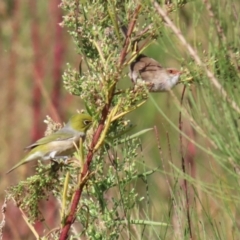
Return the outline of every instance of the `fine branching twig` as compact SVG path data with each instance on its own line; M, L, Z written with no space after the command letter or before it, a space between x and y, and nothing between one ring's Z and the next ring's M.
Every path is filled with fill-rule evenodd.
M137 17L141 9L141 5L139 4L136 8L131 21L130 21L129 25L127 29L127 32L124 44L124 46L120 54L119 66L122 67L123 64L125 60L127 52L127 48L128 49L131 42L130 38L136 23Z
M105 123L108 117L112 103L113 97L114 97L115 87L117 83L118 79L116 78L114 83L109 90L108 99L105 104L102 110L101 114L101 118L98 126L93 136L86 158L83 168L81 170L80 183L74 194L71 204L69 212L66 217L60 234L59 240L65 240L68 238L68 234L71 227L75 220L75 214L77 210L79 202L81 198L84 187L88 179L91 174L90 171L90 167L95 151L95 149L98 144L102 134L105 128ZM126 38L123 46L123 50L121 52L119 62L119 69L121 69L124 63L126 56L128 47L130 43L130 37L136 23L137 16L141 8L141 5L138 5L135 10L132 18L128 27L127 37Z

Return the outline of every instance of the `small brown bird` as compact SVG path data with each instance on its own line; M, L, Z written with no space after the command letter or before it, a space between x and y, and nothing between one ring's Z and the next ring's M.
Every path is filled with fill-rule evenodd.
M157 61L152 58L146 56L142 54L139 54L136 58L130 65L130 69L129 76L131 80L135 85L139 82L145 82L150 92L158 92L167 91L169 90L177 84L180 78L181 73L182 72L178 70L173 68L165 68L160 65Z

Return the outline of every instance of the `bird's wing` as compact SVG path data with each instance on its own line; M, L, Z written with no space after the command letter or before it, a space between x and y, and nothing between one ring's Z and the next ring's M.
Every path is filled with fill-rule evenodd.
M155 71L161 69L162 69L162 67L159 62L158 62L154 59L146 56L144 55L140 55L139 58L138 57L134 63L134 70L140 72L140 73L146 71Z
M133 70L137 72L138 72L145 68L146 66L145 62L141 61L137 61L133 63Z
M148 61L144 62L144 66L140 69L139 68L139 73L142 79L146 81L146 82L151 81L158 75L157 72L159 72L163 70L162 66L156 61L154 59L150 58L149 57Z
M145 60L144 65L141 70L146 71L155 71L159 70L163 68L160 64L160 63L155 60L152 58L145 58L148 60Z
M72 133L60 132L56 132L48 136L44 137L40 139L34 143L26 147L25 149L32 149L40 145L46 144L53 141L60 141L67 140L73 138L73 134Z

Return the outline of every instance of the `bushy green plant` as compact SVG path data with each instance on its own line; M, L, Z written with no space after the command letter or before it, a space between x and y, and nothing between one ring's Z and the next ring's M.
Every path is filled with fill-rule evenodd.
M39 207L39 202L47 199L50 194L54 195L58 201L61 210L59 227L48 232L42 239L79 239L83 238L94 239L231 239L238 239L239 199L239 114L239 65L240 61L238 49L239 40L235 39L234 35L240 20L230 21L225 17L234 11L233 5L239 8L239 2L226 3L226 15L223 14L222 7L213 7L210 1L165 1L160 5L155 1L111 1L87 1L63 0L61 6L65 12L61 25L67 28L73 39L77 53L82 57L78 70L68 64L63 76L63 85L69 93L78 96L80 101L84 102L87 111L93 116L94 124L85 142L79 146L79 151L70 162L44 166L40 163L36 174L8 190L8 196L13 197L26 216L27 222L32 230L31 223L38 219L44 221L44 215ZM155 38L162 47L169 43L182 63L184 72L181 79L184 86L180 102L173 92L169 93L171 101L176 106L173 118L161 106L156 100L156 96L150 95L145 87L122 87L121 83L127 76L127 68L136 55L134 43L138 42L140 52L155 42ZM154 160L158 167L153 167L147 163L151 155L150 151L145 156L139 136L152 129L136 131L133 125L139 119L139 115L131 122L126 115L131 112L138 112L146 101L151 102L151 109L158 113L158 117L167 127L160 134L156 127L151 133L155 136L152 142L160 154ZM206 18L210 24L204 25L207 30L200 36L199 22ZM121 32L121 25L129 27L127 39ZM187 41L185 36L190 30L193 31L192 38ZM159 187L161 179L166 185ZM174 129L174 134L169 134L170 129ZM178 123L174 120L179 116ZM173 23L178 22L179 26Z

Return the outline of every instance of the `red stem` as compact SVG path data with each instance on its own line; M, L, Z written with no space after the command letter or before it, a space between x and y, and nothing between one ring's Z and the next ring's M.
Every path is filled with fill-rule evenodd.
M44 72L43 67L43 65L40 53L41 49L40 41L40 37L37 18L37 12L36 1L34 1L30 0L29 4L30 4L31 11L30 12L32 17L31 32L31 38L33 46L34 53L33 68L33 73L34 77L32 94L33 116L33 123L31 135L32 141L36 140L42 136L41 132L42 132L39 126L40 121L41 117L41 90L38 84L38 81L43 81Z
M71 226L75 220L75 215L77 208L79 202L82 194L83 189L85 185L84 178L85 180L89 173L89 168L93 158L94 153L93 150L97 143L104 128L104 123L107 117L112 101L114 94L115 90L114 88L111 92L108 100L107 103L103 109L101 115L102 117L100 121L97 129L93 137L86 159L81 175L81 183L79 187L75 192L71 206L69 215L68 215L66 219L65 224L61 230L59 240L66 240ZM130 43L130 39L129 38L132 32L136 22L137 16L141 8L141 5L138 5L134 12L132 19L129 25L126 39L123 46L123 50L121 52L119 62L119 67L121 68L123 64L126 57L127 48L129 43ZM117 78L115 82L117 83Z
M20 3L19 0L15 0L13 4L13 9L12 26L11 24L12 30L12 36L10 45L11 47L9 55L8 77L7 86L6 92L7 92L6 100L5 100L7 104L7 109L8 107L6 122L7 126L14 126L14 123L16 119L14 119L16 115L15 116L14 110L15 112L16 94L16 75L17 67L18 55L16 52L16 45L20 43L18 43L19 33L19 22L20 24L19 17L20 17L19 12ZM6 141L12 147L15 151L8 151L8 159L13 161L16 156L16 149L17 150L14 145L16 145L15 144L9 130L6 135Z
M55 34L54 39L55 43L54 48L54 52L53 73L53 87L51 95L51 99L54 107L57 112L59 113L60 109L61 89L61 83L62 85L61 77L62 73L61 68L63 63L63 59L65 50L65 47L63 35L63 28L59 26L59 24L62 20L62 13L61 8L57 7L61 2L61 0L55 0L50 2L50 9L52 13L54 20L53 19L55 30ZM54 115L55 112L50 113ZM56 115L55 118L57 118Z
M19 17L19 0L15 0L17 1L14 1L13 9L13 13L14 17L12 19L12 32L13 32L11 41L11 45L12 47L10 53L9 73L8 87L7 92L8 115L8 121L9 125L13 125L13 120L14 112L13 114L14 109L16 92L16 75L17 59L18 55L17 55L15 50L14 47L18 40L19 30L19 22L20 24Z
M112 100L112 95L109 100L109 104L108 105L107 103L102 111L102 119L101 119L98 127L93 137L87 157L86 161L84 165L83 170L81 174L81 180L82 184L80 186L76 191L71 205L70 212L67 218L66 217L65 225L62 229L60 235L59 240L65 240L67 239L70 228L75 219L75 215L77 208L79 202L81 197L84 186L83 181L85 179L89 172L89 168L94 154L92 150L95 146L97 143L104 128L104 123L107 117L108 112L110 107L110 104Z

